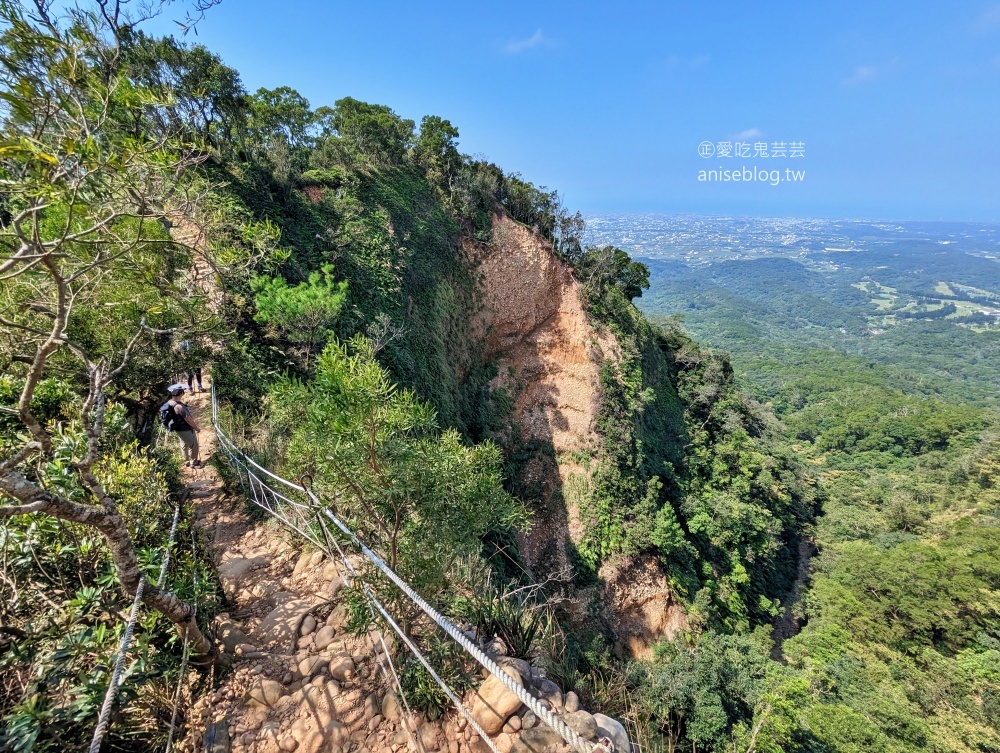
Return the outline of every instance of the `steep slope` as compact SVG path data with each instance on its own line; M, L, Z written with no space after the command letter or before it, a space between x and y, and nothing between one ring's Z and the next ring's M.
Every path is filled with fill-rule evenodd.
M686 619L655 556L637 557L601 565L597 583L584 588L572 587L576 576L573 552L583 539L585 525L579 503L592 484L600 442L598 431L602 397L601 369L607 358L617 363L623 357L617 338L608 328L595 326L585 309L583 288L568 265L536 234L502 214L495 217L492 242L487 245L466 244L480 279L481 306L474 324L485 340L487 359L494 359L499 371L489 387L511 398L511 422L499 435L517 461L514 482L517 494L533 502L535 517L531 530L519 537L519 551L535 579L564 584L568 597L562 604L577 625L592 621L587 608L598 597L600 622L610 628L619 646L634 654L646 652L651 643L686 627Z

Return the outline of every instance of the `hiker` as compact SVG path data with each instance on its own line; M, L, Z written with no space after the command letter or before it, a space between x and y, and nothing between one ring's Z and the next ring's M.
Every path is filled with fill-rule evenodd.
M182 383L178 383L167 388L171 398L159 408L160 421L164 428L177 434L181 442L183 458L187 467L200 468L198 435L200 428L187 406L182 403L179 399L187 387Z
M193 386L196 380L197 386L197 392L205 391L202 385L202 370L201 366L193 367L187 366L185 371L188 391L195 392ZM192 343L189 339L181 342L179 347L181 352L182 360L186 362L189 361L189 355Z

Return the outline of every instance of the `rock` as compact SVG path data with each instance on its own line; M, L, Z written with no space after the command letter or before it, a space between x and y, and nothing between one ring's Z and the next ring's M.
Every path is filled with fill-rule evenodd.
M539 679L536 685L538 689L539 697L549 701L553 709L559 710L563 705L562 693L559 687L553 681L546 679Z
M511 753L512 747L513 747L514 737L508 733L503 733L494 738L494 743L499 751L502 753Z
M325 625L332 627L338 631L342 630L349 622L350 616L348 609L344 604L338 604L337 606L325 621Z
M615 719L602 714L594 714L593 718L597 726L597 735L600 737L606 737L611 740L615 748L615 753L630 753L630 742L626 731L623 725Z
M587 740L594 740L597 735L597 725L592 715L588 712L584 710L575 711L577 712L564 714L561 718L563 722L579 735Z
M335 639L336 631L332 626L324 625L314 635L313 644L317 650L321 651L328 647Z
M293 569L292 577L298 577L308 566L313 553L311 552L303 552L299 557Z
M368 722L368 729L373 732L383 723L383 717L379 714L375 714Z
M503 667L511 667L517 670L523 681L530 682L531 675L531 666L527 661L511 657L500 657L496 662Z
M291 599L278 605L264 617L258 629L259 634L263 636L265 641L277 643L282 646L291 646L292 642L297 636L297 630L302 615L309 610L311 603L302 599Z
M334 598L346 585L346 579L342 576L338 576L330 580L323 589L324 594Z
M459 753L460 749L459 744L457 740L451 740L448 744L449 753Z
M580 701L578 695L573 691L569 691L566 695L564 701L564 708L567 713L574 713L580 710Z
M492 753L492 750L487 743L477 736L476 736L469 742L468 746L471 753Z
M538 724L538 720L534 712L529 710L521 719L521 724L522 730L530 730Z
M252 586L251 593L256 597L261 599L271 597L280 590L281 584L276 581L267 579L259 581Z
M324 657L312 656L301 660L297 665L297 670L300 677L305 678L310 678L321 671L325 663Z
M271 708L275 706L281 697L285 696L285 689L282 684L271 680L261 678L254 681L244 699L247 705L267 708Z
M475 696L472 712L473 716L487 734L494 735L500 732L506 720L522 706L521 702L497 677L491 676L481 686ZM505 668L505 672L519 684L523 686L523 682L517 670L510 668Z
M219 565L219 581L228 596L235 594L242 580L253 568L265 566L271 560L267 557L254 557L249 559L245 557L235 557Z
M323 560L325 556L324 552L320 551L312 553L308 563L307 568L310 571L317 567Z
M522 725L522 721L520 717L514 714L508 721L505 726L505 731L509 733L515 733L521 730ZM508 726L511 729L507 729Z
M338 563L331 561L324 566L321 578L326 581L331 581L339 576Z
M428 723L420 727L417 734L424 749L430 753L438 750L440 745L438 737L438 731L436 725Z
M363 712L365 720L369 720L379 713L378 699L374 694L370 694L365 697L363 704Z
M525 731L513 742L511 753L545 753L547 749L563 745L564 741L560 735L546 725L541 725Z
M249 644L249 638L242 630L229 620L221 620L217 625L217 634L223 644L225 652L230 654L235 655L238 645Z
M300 635L307 636L311 634L316 630L317 624L316 619L309 613L302 621L300 628Z
M296 644L297 648L305 650L313 645L313 635L303 636L304 637L299 638Z
M279 749L287 753L291 753L297 749L298 743L292 736L283 737L278 744Z
M332 678L341 681L345 681L353 677L355 672L355 666L354 661L349 657L343 656L332 659L329 664L329 671Z
M383 698L381 706L383 716L390 722L396 722L400 717L400 710L397 699L393 693L387 692Z
M243 655L255 653L257 652L257 647L252 644L248 643L241 643L235 647L235 655Z

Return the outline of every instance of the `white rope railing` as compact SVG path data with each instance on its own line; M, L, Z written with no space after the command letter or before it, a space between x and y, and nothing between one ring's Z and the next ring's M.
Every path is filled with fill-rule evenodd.
M505 672L492 658L465 636L459 629L436 610L401 578L373 551L367 546L306 486L289 481L262 467L241 451L218 424L217 397L212 387L212 424L229 459L246 473L253 500L256 504L292 528L333 557L327 546L308 530L309 516L320 512L357 546L366 559L385 575L437 625L512 693L544 723L560 735L577 753L614 752L614 745L605 739L598 743L589 742L573 730L522 685ZM475 721L471 714L442 679L367 586L362 584L367 597L408 648L430 673L452 702L495 753L499 753L492 740ZM307 496L314 506L295 502L275 492L251 470L251 466L287 487ZM282 498L306 518L301 521L291 522L275 501ZM357 573L337 544L346 565L357 579ZM265 488L274 495L269 504ZM260 490L252 488L255 480Z

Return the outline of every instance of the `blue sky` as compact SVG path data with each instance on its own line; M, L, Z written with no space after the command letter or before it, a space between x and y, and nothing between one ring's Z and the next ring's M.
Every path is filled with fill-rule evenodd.
M1000 221L1000 2L677 3L501 2L354 2L224 0L199 26L197 38L239 71L248 90L289 84L318 106L346 96L387 105L415 121L427 113L446 117L459 128L462 151L482 155L538 184L558 189L569 207L586 211L651 211L720 214ZM805 151L802 159L699 157L698 143L801 141ZM803 183L699 183L700 169L757 167L806 170Z

